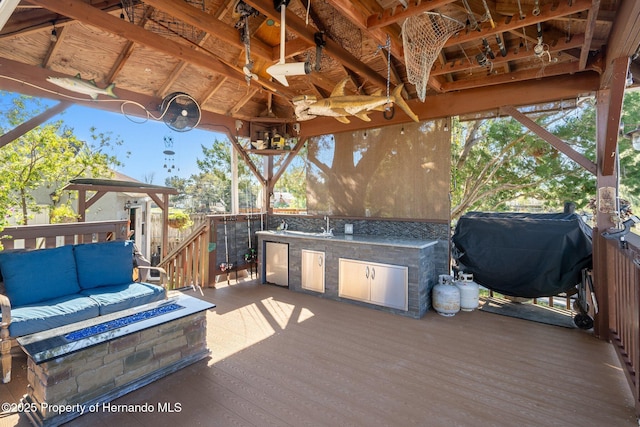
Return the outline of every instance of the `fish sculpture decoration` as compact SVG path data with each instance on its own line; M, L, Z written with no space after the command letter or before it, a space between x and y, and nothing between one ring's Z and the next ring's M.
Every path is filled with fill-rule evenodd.
M297 120L302 121L309 120L321 116L333 117L337 120L345 124L351 122L346 116L354 116L364 121L371 121L368 113L372 111L385 111L389 103L397 105L415 122L419 122L418 118L402 97L401 93L403 88L403 84L398 85L388 97L383 95L378 91L372 95L345 95L344 90L346 84L350 78L345 78L335 87L330 97L318 100L314 95L303 95L297 96L292 99Z
M104 89L98 87L94 80L83 80L78 73L75 77L48 77L46 81L73 92L89 95L94 100L98 99L98 95L106 95L114 98L118 98L113 91L115 87L115 83L111 83Z

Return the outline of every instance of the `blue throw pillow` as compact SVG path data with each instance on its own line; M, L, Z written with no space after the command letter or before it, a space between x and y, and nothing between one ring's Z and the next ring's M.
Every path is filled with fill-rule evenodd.
M57 248L42 249L27 251L18 251L0 252L0 268L4 280L6 293L12 305L16 307L40 302L80 292L76 270L76 265L71 244Z
M74 247L74 252L77 266L79 286L83 289L90 289L105 286L110 286L131 283L133 272L133 242L120 240L107 242L84 244L79 244Z

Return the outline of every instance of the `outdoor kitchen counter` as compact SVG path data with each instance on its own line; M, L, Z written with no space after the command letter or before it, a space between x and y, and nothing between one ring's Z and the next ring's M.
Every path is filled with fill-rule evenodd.
M382 236L360 235L353 235L339 234L327 236L322 233L317 233L290 231L278 231L269 230L265 231L259 231L255 234L266 236L288 237L299 239L312 239L324 241L328 240L338 242L343 242L356 244L375 245L412 248L417 249L422 249L437 244L438 240L428 240L401 238Z
M262 282L266 284L265 257L265 242L283 243L288 245L288 287L292 290L317 295L322 297L366 306L380 310L417 318L422 317L431 306L430 291L437 282L438 274L446 274L448 270L447 243L436 240L402 238L366 235L340 235L328 236L318 233L312 233L292 231L257 231L259 252L258 269ZM407 310L388 307L341 297L339 293L339 267L341 259L360 261L377 265L407 267ZM324 255L324 292L315 292L302 288L302 261L303 251L316 251Z

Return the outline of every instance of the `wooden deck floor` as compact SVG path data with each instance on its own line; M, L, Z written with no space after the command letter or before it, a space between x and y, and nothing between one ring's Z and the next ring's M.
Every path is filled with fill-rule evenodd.
M386 314L375 310L296 293L277 287L247 282L205 290L205 298L218 305L208 316L208 342L212 352L211 357L114 401L113 405L151 404L154 413L116 411L92 413L73 420L69 426L374 426L637 426L631 394L612 348L581 330L550 326L477 311L446 318L431 312L419 320ZM24 361L14 360L14 382L0 386L0 402L17 402L25 391ZM0 417L0 426L27 426L24 416L11 414ZM158 405L172 406L174 413L159 412Z

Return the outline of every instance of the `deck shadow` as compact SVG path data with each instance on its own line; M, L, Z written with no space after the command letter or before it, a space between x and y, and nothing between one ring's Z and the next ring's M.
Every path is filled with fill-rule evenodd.
M550 325L568 328L577 328L573 320L573 316L569 312L531 303L516 303L505 299L493 297L481 297L479 310L485 312L497 314Z

